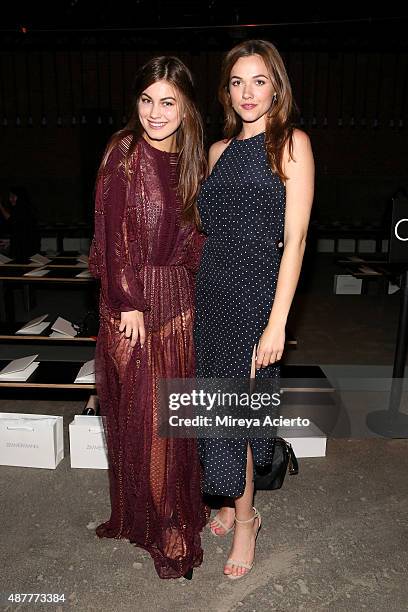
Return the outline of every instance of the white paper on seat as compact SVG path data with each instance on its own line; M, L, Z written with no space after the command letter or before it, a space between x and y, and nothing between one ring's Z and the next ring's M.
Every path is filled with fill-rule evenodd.
M43 269L39 269L31 270L28 272L24 273L23 277L24 276L41 277L47 275L50 270L42 268Z
M88 264L89 258L86 254L82 254L77 257L77 261L80 262Z
M28 380L28 379L40 364L40 362L34 362L25 369L19 372L15 372L7 374L2 374L0 371L0 382L8 381L9 382L15 381L16 382L24 382Z
M88 268L88 264L84 262L83 262L80 261L73 265L76 266L74 267L86 269Z
M34 261L40 263L44 265L51 262L51 259L48 258L38 253L37 253L30 257L31 262L32 261Z
M31 320L24 324L21 328L21 330L31 327L34 327L41 323L45 320L48 315L49 314L45 314Z
M3 264L10 263L8 262L13 261L12 259L0 253L0 265Z
M83 270L83 271L75 275L75 277L82 278L91 278L92 276L91 272L88 270Z
M41 315L25 323L22 327L22 329L28 327L35 326L40 323L44 321L48 315L48 313Z
M40 335L50 324L50 322L44 322L28 327L24 327L16 331L15 333L21 335Z
M74 382L75 383L95 383L95 360L93 359L84 363L80 369Z
M4 373L4 374L13 372L17 372L23 370L29 366L38 356L38 354L34 354L36 355L32 355L16 359L11 361L0 371L0 375Z
M363 266L365 265L359 267L359 271L363 272L362 273L374 275L381 275L381 273L367 266Z
M38 357L38 354L35 355L33 355L13 360L6 366L0 371L0 381L26 381L29 377L35 370L38 366L40 362L33 361Z
M66 336L73 337L77 336L77 332L74 328L71 322L61 317L58 317L53 325L51 329L62 334Z

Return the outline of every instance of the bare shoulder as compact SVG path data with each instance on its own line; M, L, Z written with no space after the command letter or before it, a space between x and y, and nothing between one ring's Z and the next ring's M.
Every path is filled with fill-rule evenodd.
M221 156L224 151L230 143L231 139L221 140L214 143L210 146L209 153L209 171L211 172L214 166L217 162Z
M307 133L297 128L295 128L292 133L293 156L296 162L296 155L302 155L306 153L311 150L311 144L310 139ZM288 153L289 151L289 142L287 141L285 148Z
M295 127L292 134L292 149L289 148L289 139L285 142L283 157L283 171L288 177L296 171L297 167L312 166L314 165L313 155L310 138L307 133Z

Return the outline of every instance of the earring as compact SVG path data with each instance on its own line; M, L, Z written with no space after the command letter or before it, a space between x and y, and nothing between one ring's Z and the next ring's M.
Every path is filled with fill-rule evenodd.
M273 95L272 100L272 104L276 103L277 99L277 94L276 91Z

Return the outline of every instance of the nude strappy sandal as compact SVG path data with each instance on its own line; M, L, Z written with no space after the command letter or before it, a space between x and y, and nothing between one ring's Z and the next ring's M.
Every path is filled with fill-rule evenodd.
M210 530L213 535L218 537L222 537L226 535L232 531L234 529L235 523L229 528L227 528L225 524L218 518L218 513L210 522L209 526ZM213 528L212 526L211 528L211 523L216 523L214 527L215 528L220 528L224 529L224 533L220 534L215 532Z
M236 580L248 575L253 568L254 562L252 564L248 564L242 561L236 560L229 558L225 565L229 566L243 567L249 570L248 571L240 575L225 574L223 575L232 580ZM240 523L248 523L258 518L259 522L257 530L255 536L255 544L261 525L261 516L257 509L253 507L254 512L254 516L247 520L240 520L235 517L235 522Z
M218 517L218 513L211 521L211 523L216 523L214 528L220 528L224 529L224 534L217 534L209 524L209 527L212 534L218 537L222 537L226 535L234 529L235 521L232 527L228 528L226 526ZM256 366L255 368L257 349L257 344L254 344L253 349L252 357L251 358L250 379L255 379L256 375ZM237 520L237 522L243 522L238 520ZM242 565L246 567L245 565L241 564Z

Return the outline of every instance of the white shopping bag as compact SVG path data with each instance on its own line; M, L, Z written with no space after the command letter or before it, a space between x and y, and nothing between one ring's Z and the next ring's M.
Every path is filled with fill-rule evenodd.
M0 413L0 465L55 469L64 456L63 439L63 416L11 413Z
M326 449L327 437L312 421L308 427L277 427L277 436L281 437L291 444L297 458L316 457L326 457Z
M75 415L74 419L69 426L70 446L71 468L83 468L108 469L108 461L106 443L102 416L82 415Z

